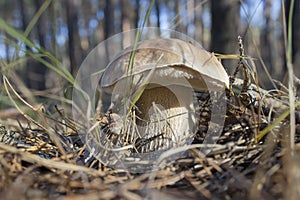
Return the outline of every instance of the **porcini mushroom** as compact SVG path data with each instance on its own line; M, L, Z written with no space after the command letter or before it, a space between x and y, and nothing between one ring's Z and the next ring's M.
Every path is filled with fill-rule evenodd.
M120 53L107 67L101 79L101 87L108 93L115 95L120 95L132 102L136 99L138 99L135 104L137 119L138 131L125 136L119 137L124 139L124 144L137 143L136 147L141 152L150 152L158 150L165 149L178 145L183 145L192 141L193 133L195 133L196 124L193 105L193 90L217 90L229 87L229 78L222 65L213 54L201 48L196 47L190 43L177 39L154 39L142 41L138 44L135 53L133 66L129 66L132 51L132 47L127 48ZM140 146L137 144L141 139L145 142ZM128 97L124 94L130 90ZM121 101L122 99L114 100Z

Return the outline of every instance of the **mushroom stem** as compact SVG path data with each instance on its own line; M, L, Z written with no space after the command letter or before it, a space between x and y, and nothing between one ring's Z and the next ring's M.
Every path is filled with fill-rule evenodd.
M139 110L139 112L138 116L142 118L144 120L146 116L153 103L161 105L163 108L168 109L180 106L179 102L176 96L171 90L166 87L160 86L161 87L150 88L146 88L141 96L137 102L136 105Z
M185 98L189 101L183 101L178 99L174 91L185 91L183 86L169 86L168 87L160 86L152 88L146 88L140 98L136 104L138 111L137 116L138 114L137 124L139 128L140 135L144 138L157 138L152 140L146 145L142 148L142 152L146 151L148 152L157 150L162 149L167 149L175 145L179 145L183 142L186 142L187 137L191 137L192 133L191 132L193 128L194 122L190 112L190 107L193 102L191 102L190 98ZM160 137L155 137L159 135Z

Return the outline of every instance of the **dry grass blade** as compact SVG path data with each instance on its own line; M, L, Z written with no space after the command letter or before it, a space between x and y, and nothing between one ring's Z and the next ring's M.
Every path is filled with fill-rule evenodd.
M192 174L190 171L185 174L185 178L191 183L193 187L201 193L205 198L210 199L212 198L212 196L211 192L204 187L200 184L198 183L201 181L197 181L195 178L195 176L196 175Z
M244 53L243 43L240 39L240 55L207 53L191 38L174 34L168 30L156 29L161 38L154 38L144 25L157 23L159 28L167 24L179 31L186 31L205 46L215 41L213 34L209 37L210 26L206 19L209 13L214 20L214 2L206 1L180 1L167 3L161 0L139 1L129 5L125 1L119 6L109 9L113 2L100 3L92 0L81 10L75 9L66 16L60 15L60 5L69 4L68 8L81 6L71 1L62 2L46 0L42 2L26 3L17 7L10 2L0 4L22 12L15 16L15 12L4 14L0 21L0 38L6 62L0 59L0 72L11 76L1 78L4 100L4 106L15 106L14 110L0 110L0 199L63 199L67 200L106 199L128 199L132 200L149 199L300 199L300 101L295 92L300 81L294 74L291 55L292 45L291 33L293 12L289 12L289 20L284 19L286 10L293 10L294 0L281 1L281 21L276 21L273 11L279 8L278 4L267 5L272 1L240 1L239 6L245 11L235 13L247 21L247 25L242 23L247 46L246 51L257 58L252 58ZM120 80L130 79L123 89L113 101L122 100L114 104L115 108L104 114L102 109L106 109L104 89L111 86L101 84L95 97L90 98L88 93L79 88L78 101L69 99L69 86L76 88L79 83L90 86L87 76L79 76L81 81L77 82L64 64L68 65L65 38L61 37L61 30L68 29L70 46L74 35L74 48L69 48L70 68L72 72L85 52L109 32L110 26L122 25L122 31L131 25L131 18L140 24L133 47L121 52L120 57L110 63L120 67L124 64L126 77L122 76L114 84ZM183 92L194 83L191 94L192 100L183 107L192 109L176 110L178 114L173 114L172 105L168 111L170 115L165 114L165 106L152 96L163 93L159 98L169 100L165 105L175 102L179 98L170 98L168 90L152 89L158 85L179 84L178 77L188 80L188 85L178 87L185 101L189 94ZM17 74L25 67L26 79L40 79L32 71L37 66L43 66L51 71L44 80L46 87L50 87L55 80L51 74L56 74L69 84L67 89L60 85L52 90L31 91ZM280 75L284 60L273 57L283 53L285 48L280 46L279 29L273 24L283 24L287 66L289 75L288 86L272 79L271 75ZM229 78L219 60L230 59L242 68L241 79L236 79L229 93ZM104 65L120 46L127 46L127 36L123 36L113 45L107 45L107 52L95 55L96 67ZM195 118L195 124L190 132L171 125L185 121L173 119L190 111L195 112L186 118ZM261 62L257 73L263 72L274 90L264 90L259 87L255 61ZM122 23L106 24L110 19L107 10L122 11ZM225 122L217 128L214 106L225 107L223 115ZM220 87L228 92L222 106L212 98ZM175 137L183 133L189 138L182 147L168 146L174 137L174 144L182 144L180 139ZM88 22L73 31L64 23L60 23L61 19L67 22ZM262 5L265 22L256 24L255 12L259 13ZM166 17L164 11L170 11L174 21L160 24ZM104 70L92 71L92 80L109 70L109 66ZM121 72L123 68L118 68L107 74L109 79ZM89 9L98 13L96 18L83 15ZM212 135L216 144L206 144L205 139ZM76 20L68 20L73 11L78 14ZM134 69L149 66L143 74ZM272 62L263 63L264 56L272 58ZM214 87L210 89L206 82L206 77ZM200 67L199 75L194 74L196 66ZM131 171L130 166L141 169L141 171ZM38 104L39 97L47 104ZM37 13L27 13L35 7ZM32 16L26 26L26 16ZM267 34L275 31L276 38ZM132 8L139 12L127 13ZM283 7L290 1L290 8ZM212 134L220 130L220 136ZM94 108L98 101L98 111ZM77 36L83 40L76 41ZM265 80L259 82L266 85ZM166 144L167 148L159 148ZM272 43L273 38L279 39ZM171 73L176 79L170 78Z
M79 171L84 172L88 174L102 176L104 175L104 173L100 171L82 166L72 164L59 161L55 161L47 159L45 159L33 154L19 150L17 148L7 145L0 143L0 149L15 154L20 155L22 160L32 163L35 163L40 166L43 166L50 169L53 168L68 171Z
M65 155L65 152L61 144L59 139L56 134L52 133L49 129L45 127L41 124L39 123L23 111L13 98L11 92L10 94L10 89L16 97L23 103L31 109L37 114L38 114L43 118L44 116L42 112L42 107L40 106L39 105L37 109L24 100L15 90L6 77L7 76L3 76L4 86L7 93L11 101L12 101L14 105L23 116L44 130L50 136L53 141L57 146L61 153Z

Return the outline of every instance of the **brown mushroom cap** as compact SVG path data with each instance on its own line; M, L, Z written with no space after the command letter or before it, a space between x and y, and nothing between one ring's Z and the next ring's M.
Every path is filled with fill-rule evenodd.
M133 84L138 84L142 77L144 77L155 67L155 71L152 76L152 82L156 83L156 80L166 85L179 84L186 84L177 81L178 78L185 77L189 82L189 87L191 86L196 89L207 89L207 83L209 82L211 90L211 86L218 88L218 87L229 88L229 78L225 70L222 65L212 53L210 53L202 48L198 48L191 44L177 39L153 39L140 42L137 46L135 54L134 63L131 75L133 75ZM130 76L129 67L130 58L132 50L132 46L122 51L107 67L101 79L101 87L107 92L112 93L117 82L123 81Z

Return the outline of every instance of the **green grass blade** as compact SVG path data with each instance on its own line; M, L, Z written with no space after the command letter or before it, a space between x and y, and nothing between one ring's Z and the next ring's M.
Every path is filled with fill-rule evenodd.
M2 19L0 17L0 29L4 30L7 33L12 37L19 41L23 42L25 44L29 47L37 51L45 57L52 61L54 64L54 66L40 56L38 56L34 55L37 53L32 53L28 52L32 57L43 63L47 67L54 71L65 79L72 84L74 84L74 79L70 72L65 68L61 62L52 55L52 54L41 47L39 47L22 34L8 24ZM53 67L56 66L58 67Z
M289 116L287 115L290 115L292 108L291 108L287 110L276 119L273 123L269 125L264 129L257 135L257 139L258 141L263 138L266 134L276 127L281 122L287 117ZM300 101L296 101L292 107L295 109L295 107L299 106L300 102Z
M23 34L26 37L28 37L29 34L35 25L42 14L43 14L50 4L52 0L46 0L39 9L34 16L28 25L26 29Z
M130 57L130 59L127 70L127 76L129 75L130 78L129 83L129 91L127 92L127 96L130 96L132 92L131 93L132 87L133 77L132 72L133 74L133 68L137 46L138 42L139 42L143 32L143 30L150 16L150 14L154 5L155 1L156 0L152 0L148 9L147 10L145 17L142 24L140 25L142 26L137 29L137 34L135 38L135 40L132 51ZM139 95L137 95L131 104L130 109L131 110L136 102L137 102L143 92L145 88L146 87L142 87ZM125 105L127 105L126 103Z

